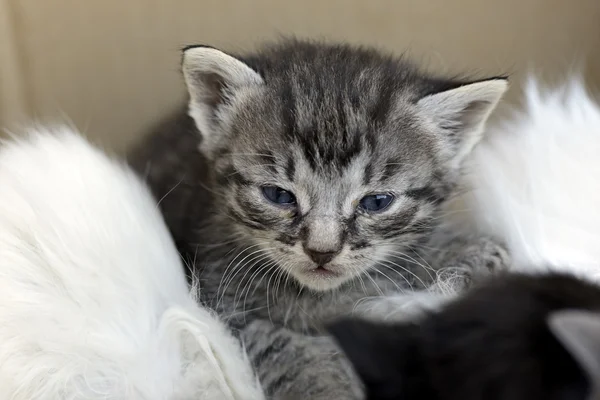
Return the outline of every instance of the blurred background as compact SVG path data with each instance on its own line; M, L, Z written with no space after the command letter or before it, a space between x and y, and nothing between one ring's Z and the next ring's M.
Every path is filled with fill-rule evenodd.
M181 104L186 95L179 74L180 48L187 44L204 43L233 52L248 50L264 40L283 34L348 41L376 46L397 53L406 52L428 69L442 73L467 72L479 74L511 74L514 82L507 102L519 102L519 81L529 72L535 71L551 82L574 69L583 70L592 92L600 86L600 0L308 0L294 1L272 0L0 0L0 125L10 128L34 118L43 122L70 121L99 144L121 152L158 121Z

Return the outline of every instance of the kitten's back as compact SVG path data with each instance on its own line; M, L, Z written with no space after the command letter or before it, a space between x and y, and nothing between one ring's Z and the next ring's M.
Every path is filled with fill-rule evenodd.
M31 132L26 138L6 143L0 148L0 344L0 392L4 399L177 399L200 398L261 398L260 391L238 345L222 325L207 312L197 307L189 295L179 256L152 197L140 180L124 164L111 160L68 128L40 129Z

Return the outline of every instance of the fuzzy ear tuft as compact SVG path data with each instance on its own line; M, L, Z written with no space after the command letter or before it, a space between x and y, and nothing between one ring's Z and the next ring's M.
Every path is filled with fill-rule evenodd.
M455 155L454 159L456 163L460 164L482 137L485 124L491 114L508 88L508 81L504 78L495 78L462 85L448 90L426 95L417 101L417 105L423 116L432 120L437 127L442 129L454 148Z
M189 108L189 114L194 120L203 138L202 148L206 150L212 148L219 136L218 125L221 116L219 112L222 106L226 105L235 95L244 89L253 86L263 84L263 79L259 74L240 60L212 47L201 46L189 46L184 48L182 66L183 74L190 97Z

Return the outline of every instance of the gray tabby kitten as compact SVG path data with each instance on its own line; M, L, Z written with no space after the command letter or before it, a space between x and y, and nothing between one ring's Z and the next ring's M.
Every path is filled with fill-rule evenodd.
M504 77L472 81L429 77L404 60L363 48L284 39L247 56L237 57L207 46L190 46L183 52L183 72L190 96L188 117L180 116L166 124L143 145L133 162L147 178L161 204L166 220L201 287L201 300L222 315L239 333L270 398L360 399L361 388L348 363L331 339L322 334L324 324L338 316L351 313L359 299L424 287L435 272L428 269L425 250L432 239L445 201L456 193L462 163L481 136L483 125L508 86ZM455 241L446 245L452 255L433 267L453 267L472 272L475 265L495 270L509 262L503 247L483 237L475 242Z

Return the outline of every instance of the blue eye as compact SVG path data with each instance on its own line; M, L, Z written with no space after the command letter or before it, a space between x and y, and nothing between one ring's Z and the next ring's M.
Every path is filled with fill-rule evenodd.
M290 192L278 187L274 186L262 186L262 192L265 198L273 203L280 205L292 205L296 204L296 199L294 195Z
M384 210L394 201L394 196L390 194L374 194L372 195L368 195L362 198L359 203L359 207L363 210L369 212L379 212Z

